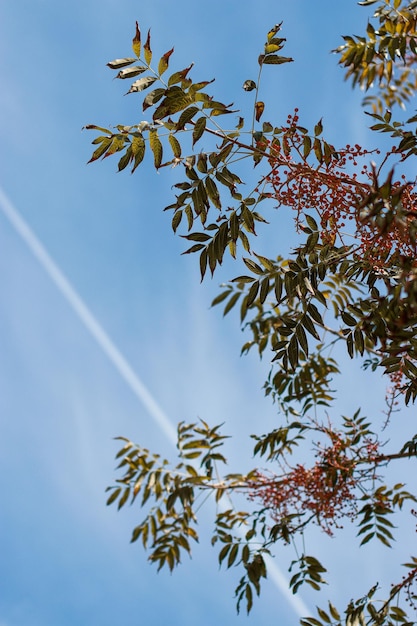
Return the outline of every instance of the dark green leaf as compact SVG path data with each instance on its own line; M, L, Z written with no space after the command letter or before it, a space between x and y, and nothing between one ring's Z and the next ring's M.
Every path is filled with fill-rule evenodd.
M293 334L290 340L288 348L288 355L290 362L291 365L293 369L296 369L299 359L299 349L298 342L297 338L295 334Z
M132 169L132 173L142 161L144 157L145 151L145 142L142 136L133 137L131 145L132 151L134 158L134 164Z
M181 222L183 214L182 210L179 210L175 212L173 217L172 220L172 228L174 232L175 233L177 229Z
M109 505L113 503L118 497L121 491L121 487L114 489L111 494L107 500L106 504Z
M163 151L162 144L158 136L158 132L152 129L149 133L149 140L150 146L154 156L154 164L157 169L161 166L162 161Z
M144 111L150 107L155 104L163 97L166 92L167 91L163 88L157 88L152 91L148 93L144 99L142 106L143 110Z
M177 130L183 130L186 124L191 121L195 114L199 111L198 107L194 106L190 106L190 107L183 111L178 120L176 127Z
M243 260L245 264L248 268L251 271L256 274L261 275L264 273L261 267L252 260L244 257Z
M239 548L239 544L235 543L236 544L233 544L230 550L227 562L227 568L230 568L235 562L238 555Z
M193 145L200 139L203 134L206 127L206 118L204 117L200 117L195 123L192 136L193 138Z
M205 179L206 190L209 198L213 204L217 209L221 209L221 204L220 197L217 186L215 182L211 177L207 176L206 181Z
M237 292L238 293L234 293L226 305L225 309L224 309L223 313L224 317L234 306L239 298L241 294Z
M276 55L265 55L262 60L263 65L264 64L277 64L275 65L286 63L293 62L293 59L289 57L285 57Z

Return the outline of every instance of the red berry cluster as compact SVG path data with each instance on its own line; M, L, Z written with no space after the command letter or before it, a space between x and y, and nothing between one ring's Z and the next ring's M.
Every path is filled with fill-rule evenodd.
M383 205L375 211L372 207L368 208L368 213L359 211L356 216L356 235L360 239L362 251L373 266L379 268L384 268L390 264L390 260L398 260L402 257L408 259L415 259L417 252L416 232L417 228L416 220L417 216L417 195L414 184L402 184L399 180L392 184L388 197L384 200ZM412 266L417 267L415 261Z
M338 527L338 520L343 517L354 517L356 513L356 496L354 492L357 482L352 472L352 463L341 451L342 443L338 440L333 446L322 451L320 458L310 469L299 463L281 476L268 475L258 471L257 480L253 482L250 498L254 500L260 500L264 506L270 510L271 518L277 522L294 515L300 516L309 512L314 516L314 520L328 534L333 534L332 527Z
M374 194L375 170L366 163L371 152L358 145L350 145L338 150L321 139L321 126L316 128L314 137L309 136L306 130L298 125L299 117L296 109L294 114L288 117L286 126L281 129L281 133L270 140L263 136L259 148L268 153L271 171L264 182L273 189L268 195L276 200L279 206L289 207L296 212L296 221L298 228L303 220L304 212L314 212L318 215L323 243L334 244L356 243L358 254L367 258L373 267L386 267L387 257L396 258L400 255L413 258L417 256L416 234L417 196L414 185L398 181L378 188ZM372 203L376 197L382 204L376 211Z

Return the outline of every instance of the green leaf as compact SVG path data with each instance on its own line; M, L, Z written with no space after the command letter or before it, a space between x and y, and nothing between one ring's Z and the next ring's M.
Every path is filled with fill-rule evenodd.
M118 504L118 508L119 510L124 506L128 499L130 494L130 487L126 487L124 490L122 495L119 500Z
M150 43L150 38L151 40L150 34L150 30L148 30L147 39L144 45L144 54L145 60L149 67L152 59L152 53Z
M211 239L210 235L206 233L200 233L196 232L198 233L190 233L192 234L181 236L184 238L191 241L204 242L205 242Z
M243 260L248 269L254 273L260 275L262 275L264 272L261 267L257 264L251 259L247 258L244 257Z
M188 67L171 75L169 79L168 80L168 85L169 87L185 80L188 73L191 69L193 67L193 63L191 63Z
M181 254L191 254L199 251L203 249L205 245L201 244L196 244L192 246L184 252Z
M340 621L341 618L339 613L336 608L329 602L329 610L331 615L335 620Z
M142 161L144 157L145 151L145 142L142 136L135 136L132 140L131 146L132 150L132 153L134 157L134 164L132 170L133 173L135 170Z
M293 334L289 343L288 350L288 355L290 363L293 369L295 370L298 365L299 359L299 349L298 340L295 334Z
M276 300L277 298L277 303L280 303L282 297L283 287L283 283L282 279L280 275L275 276L275 282L274 289Z
M268 43L269 43L274 39L276 34L280 31L282 26L282 21L281 23L275 24L272 28L268 33L267 35L267 39Z
M321 141L317 138L315 138L313 145L313 149L317 160L320 164L321 163L323 159L323 155Z
M236 544L233 544L229 553L228 559L227 562L227 568L230 568L235 562L238 555L239 548L239 544L235 543Z
M227 291L224 291L214 298L214 299L211 304L211 306L215 306L225 300L230 294L230 290L225 290Z
M108 137L103 139L100 146L94 151L92 156L88 163L90 163L98 159L104 155L104 154L110 146L112 142L112 137Z
M253 595L251 587L249 583L246 585L245 592L246 599L247 605L247 614L249 614L252 608L253 604Z
M270 286L269 277L265 277L262 281L261 283L261 287L259 297L261 304L264 304L268 295L270 290Z
M240 297L241 294L238 292L236 293L234 293L226 305L225 310L224 308L223 314L224 316L228 314L232 308L233 308Z
M208 196L215 208L220 209L221 207L220 195L217 186L215 182L211 177L207 176L205 183Z
M142 73L148 69L144 66L136 66L120 70L116 76L116 78L120 79L124 79L131 78Z
M273 43L273 40L271 40L271 43L265 44L265 46L264 51L266 55L269 54L279 51L282 47L282 46L277 43Z
M308 312L316 323L322 326L324 323L322 317L317 308L314 304L310 302L307 307Z
M183 213L182 210L179 210L175 212L173 217L172 220L172 228L174 232L175 233L182 220Z
M179 142L174 135L170 134L168 138L170 145L174 155L174 157L179 158L181 157L181 146Z
M195 114L199 111L198 107L194 106L190 106L190 107L183 111L177 123L176 128L178 130L183 130L186 124L191 121Z
M243 88L244 90L249 92L254 90L255 88L256 90L256 83L252 80L246 80L243 85Z
M346 324L351 327L357 326L356 325L356 321L354 317L349 313L346 311L342 311L341 314L342 319L344 322Z
M200 255L200 269L201 281L203 280L206 272L208 260L208 253L207 248L203 249Z
M168 69L170 56L171 56L174 51L174 48L172 48L163 55L160 60L158 66L158 72L160 76Z
M322 134L323 128L322 119L315 125L314 132L315 137L317 137Z
M156 80L156 78L154 77L144 77L140 79L139 79L132 84L129 90L125 95L132 93L139 92L144 90L151 86Z
M358 328L357 327L354 331L354 338L355 346L358 352L362 355L363 355L365 346L364 345L364 337L362 331Z
M228 543L224 545L219 553L218 558L219 563L221 566L221 564L226 557L228 553L231 548L232 544L230 543Z
M133 51L137 58L141 57L140 56L141 48L141 35L138 23L136 20L136 30L135 35L132 41L132 47Z
M197 168L199 172L203 173L207 173L208 169L207 162L207 154L203 153L198 154L197 163Z
M162 144L159 138L156 130L151 130L149 133L149 143L154 156L154 165L157 170L161 165L162 160L163 152Z
M311 215L305 214L305 217L308 225L313 231L317 231L318 230L318 226L317 223Z
M189 106L192 101L189 95L184 92L179 86L173 86L168 89L164 98L155 111L153 115L154 120L162 119L170 115L172 115L183 110Z
M302 624L302 626L322 626L322 623L318 620L314 618L310 617L309 616L307 620L300 620L300 624Z
M320 336L319 336L311 318L305 313L301 319L301 322L306 330L315 338L320 341Z
M88 130L97 130L101 132L103 132L108 136L112 135L111 130L98 126L90 124L89 124L82 128L84 128ZM95 143L95 142L96 141L92 142Z
M318 607L317 608L317 612L320 617L323 621L323 622L331 624L331 620L327 613L322 609Z
M311 151L312 146L312 142L310 136L306 135L305 134L303 141L303 155L305 159L308 157Z
M116 59L106 64L109 68L114 70L122 68L132 64L132 63L136 61L136 59L134 58L124 58L122 59Z
M206 127L206 117L200 117L195 123L192 135L193 141L193 146L194 146L196 142L200 139L204 132Z
M121 171L127 167L127 166L133 158L133 155L131 146L129 146L126 151L126 152L121 158L118 163L118 170Z
M241 213L241 217L248 231L252 233L256 233L255 232L254 220L252 212L247 208L246 204L242 204Z
M296 328L296 333L297 339L301 348L306 356L308 356L308 342L306 334L302 325L298 324Z
M265 64L272 64L277 65L286 63L293 62L293 59L289 57L285 57L276 55L268 55L263 57L262 63Z
M142 526L138 526L136 527L135 527L132 533L131 542L132 543L136 542L138 538L139 538L143 531L143 527Z
M251 286L247 295L247 297L246 304L248 308L253 303L257 296L260 284L259 285L259 281L254 281Z
M121 491L121 487L114 489L111 494L107 500L106 504L109 505L113 503L118 497Z
M152 91L148 93L144 99L142 107L143 111L144 111L158 102L163 96L166 92L167 91L163 88L157 88Z

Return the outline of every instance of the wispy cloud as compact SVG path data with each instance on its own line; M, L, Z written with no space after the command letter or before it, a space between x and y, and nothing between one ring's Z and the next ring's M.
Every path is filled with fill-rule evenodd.
M175 445L176 441L176 430L171 421L156 401L94 316L82 299L56 264L9 199L0 186L0 208L13 227L31 251L84 326L90 333L104 353L109 359L123 379L146 409L169 441ZM268 564L269 575L276 586L282 593L294 611L300 616L310 615L309 609L299 596L295 596L289 591L287 578L270 558Z
M22 238L43 268L71 307L82 323L95 339L100 347L113 364L119 373L147 410L166 436L172 443L176 443L176 430L167 416L152 396L126 360L80 297L18 212L2 189L0 187L0 205L3 212L17 232Z

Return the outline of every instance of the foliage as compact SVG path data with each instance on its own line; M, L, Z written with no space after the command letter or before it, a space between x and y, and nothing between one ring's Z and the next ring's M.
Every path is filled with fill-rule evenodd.
M267 106L259 98L262 72L280 69L267 67L291 63L292 59L281 54L285 44L279 23L269 31L258 64L258 80L246 79L242 89L253 96L253 114L248 124L237 114L237 124L229 130L220 122L238 112L210 95L208 88L213 81L191 79L192 66L169 73L173 48L166 51L153 66L150 31L143 44L138 23L133 41L133 57L119 58L107 64L119 80L135 79L126 93L140 94L148 119L132 126L117 125L113 130L89 124L88 128L99 132L90 162L119 153L118 169L135 171L149 152L155 168L176 167L179 174L173 202L164 209L172 213L172 228L189 243L185 254L198 254L202 281L208 271L213 275L227 254L242 263L242 272L224 286L212 305L222 305L225 315L239 304L241 324L250 335L241 352L257 349L260 356L271 350L274 357L264 391L276 403L281 424L271 432L254 436L254 453L268 469L255 468L248 473L219 475L225 460L220 426L181 423L178 428L178 462L175 466L124 438L119 454L121 476L109 490L108 502L120 507L139 498L146 517L133 531L132 541L141 540L152 562L172 570L198 539L196 524L200 501L213 493L217 506L212 543L219 546L219 563L228 568L239 566L243 574L236 589L238 610L243 601L249 611L267 573L266 557L277 543L304 545L304 531L313 524L329 535L338 532L345 517L357 524L360 545L376 540L389 547L394 539L394 512L415 515L410 507L417 497L402 483L390 485L384 472L391 465L417 456L416 435L397 449L381 439L381 427L358 412L338 419L334 414L335 378L345 370L334 356L334 346L344 346L347 356L387 379L387 422L401 405L413 404L417 396L417 257L416 181L405 178L403 164L417 155L417 115L401 122L385 107L402 106L416 94L417 3L394 0L364 0L363 6L377 5L364 36L344 36L344 43L335 50L348 79L371 94L364 99L375 133L389 133L395 145L387 152L355 145L336 147L325 138L321 119L311 131L301 125L297 109L276 125L263 119ZM376 601L377 585L345 609L346 624L415 624L405 609L416 612L417 557L411 556L403 580L395 583L385 597ZM271 206L293 214L295 245L288 257L269 258L254 250L258 225L268 221ZM325 566L302 549L290 565L290 586L294 593L305 584L319 591L325 582ZM327 609L318 608L318 616L302 619L303 626L341 625L341 614L330 602ZM245 162L252 163L255 181L249 192L243 190L248 176ZM231 503L233 494L243 494L248 510L237 510ZM198 149L203 136L206 149Z

